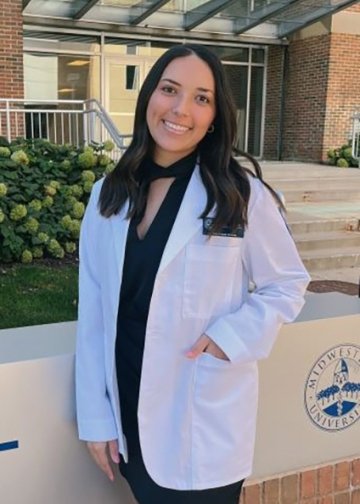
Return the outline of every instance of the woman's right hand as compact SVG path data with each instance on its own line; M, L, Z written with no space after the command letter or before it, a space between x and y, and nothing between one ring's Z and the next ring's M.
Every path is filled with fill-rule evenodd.
M87 446L91 455L95 462L98 466L108 477L110 481L114 481L114 473L112 468L110 464L110 460L115 463L118 464L120 460L119 456L118 445L118 440L111 440L107 442L87 442Z

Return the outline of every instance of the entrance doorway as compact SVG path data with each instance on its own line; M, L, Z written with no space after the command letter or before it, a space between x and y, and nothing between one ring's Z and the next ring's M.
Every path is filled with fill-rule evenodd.
M122 57L109 57L105 59L105 105L106 109L122 135L132 135L133 131L134 120L136 103L141 86L154 61L145 59L138 56L126 56Z

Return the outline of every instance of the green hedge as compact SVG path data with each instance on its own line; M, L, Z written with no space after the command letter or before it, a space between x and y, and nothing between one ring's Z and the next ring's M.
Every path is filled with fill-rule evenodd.
M330 165L337 166L342 168L353 167L359 167L359 161L352 156L352 149L351 142L348 143L336 149L331 149L327 151L328 162Z
M38 258L47 257L62 259L67 255L76 254L81 221L94 182L113 169L114 164L108 154L114 146L109 140L102 145L80 148L70 145L56 145L44 140L30 140L18 139L10 144L4 138L0 138L0 262L18 262L29 263Z

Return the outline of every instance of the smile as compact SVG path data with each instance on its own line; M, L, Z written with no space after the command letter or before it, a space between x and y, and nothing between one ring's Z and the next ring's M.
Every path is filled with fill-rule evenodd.
M164 120L163 119L163 123L168 130L178 133L184 133L190 130L192 128L185 126L180 125Z

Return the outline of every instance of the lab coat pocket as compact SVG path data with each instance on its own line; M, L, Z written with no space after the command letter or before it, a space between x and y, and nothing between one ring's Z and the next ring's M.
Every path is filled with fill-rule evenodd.
M202 318L207 319L213 316L220 315L230 311L233 286L237 262L240 255L240 242L238 247L230 246L217 246L206 244L189 244L186 248L183 301L183 316L186 318Z
M245 364L227 361L215 358L209 354L203 353L198 358L194 379L192 425L193 443L193 465L198 470L197 477L205 477L209 474L216 474L225 481L228 476L227 471L239 465L239 452L249 461L252 457L255 429L257 397L257 367L255 361Z

